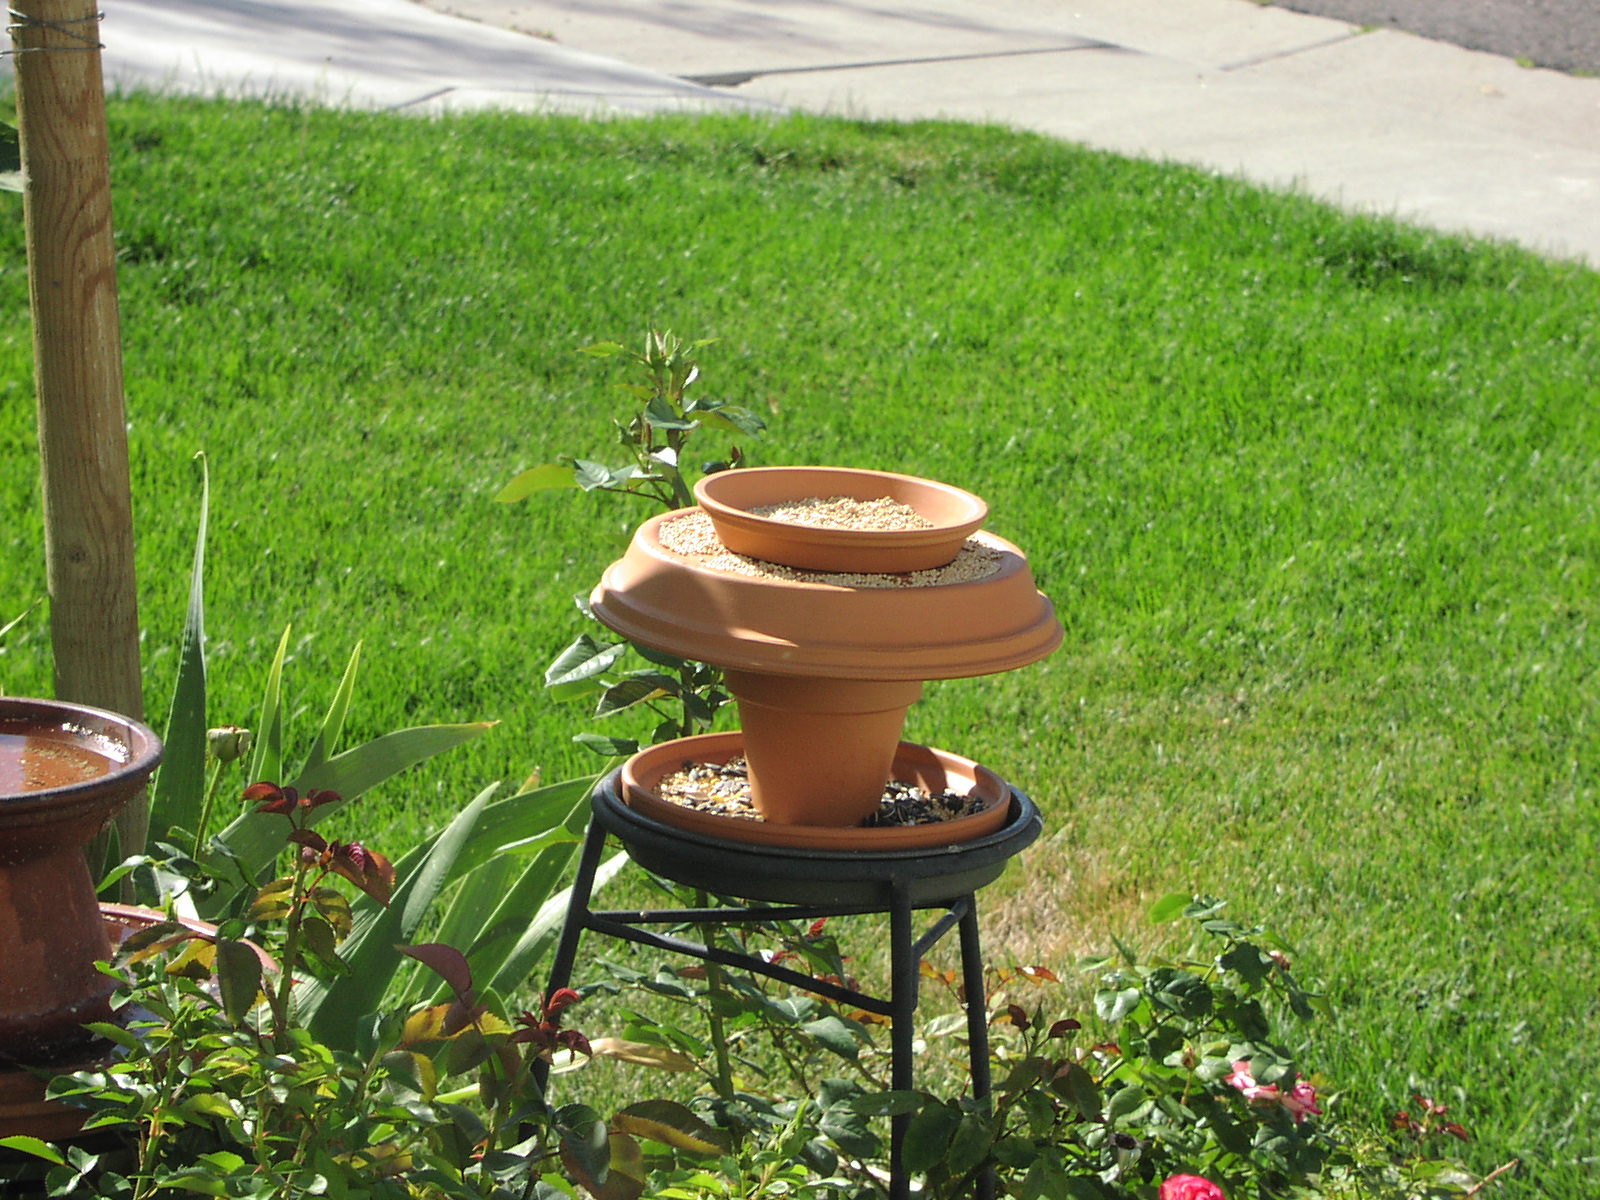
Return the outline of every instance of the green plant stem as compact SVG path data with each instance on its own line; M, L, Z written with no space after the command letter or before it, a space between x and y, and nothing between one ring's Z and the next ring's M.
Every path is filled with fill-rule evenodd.
M380 1044L367 1059L360 1074L356 1079L351 1104L353 1108L362 1108L366 1106L368 1093L375 1075L381 1066L383 1057L393 1045Z
M223 764L220 760L215 763L207 790L196 825L192 856L198 859L204 847L206 834L222 774Z
M707 991L707 1021L714 1054L715 1085L718 1096L725 1102L731 1102L735 1096L727 1037L721 1011L726 989L721 968L718 964L708 961L706 965ZM706 945L710 946L715 935L715 928L709 924L699 928ZM695 895L697 907L705 908L709 901L705 891L697 891Z
M679 737L690 737L696 732L694 718L689 706L690 698L694 693L694 664L687 663L678 670L680 685L680 702L681 716L679 720Z
M272 1003L273 1019L272 1042L278 1052L286 1052L289 1042L289 1029L295 966L308 891L302 890L308 869L299 859L298 854L290 893L292 901L286 924L286 931L280 967L280 981Z
M149 1114L148 1120L141 1127L138 1140L135 1200L154 1195L154 1163L160 1156L159 1143L164 1134L164 1119L160 1110ZM155 1095L176 1098L172 1086L177 1052L175 1040L169 1042L166 1051L160 1058L161 1064L159 1075L153 1090Z
M304 1161L305 1152L310 1143L315 1131L313 1125L308 1122L303 1124L297 1141L294 1155L290 1161L297 1163Z
M479 1094L480 1090L478 1083L473 1083L451 1091L437 1094L434 1098L435 1102L441 1104L458 1104L468 1102Z
M592 490L628 496L632 496L652 501L662 506L663 510L670 511L676 507L685 507L689 505L674 505L668 497L646 493L630 489L611 486L601 486Z
M707 963L707 1017L715 1062L715 1084L718 1095L725 1101L732 1101L734 1093L731 1064L724 1022L718 1006L720 998L726 993L721 967L714 963ZM702 936L709 934L711 930L702 928Z

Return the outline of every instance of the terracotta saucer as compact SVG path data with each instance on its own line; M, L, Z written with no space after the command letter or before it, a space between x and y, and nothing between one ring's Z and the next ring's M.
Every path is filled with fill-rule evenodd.
M707 813L662 799L655 790L661 779L690 762L721 764L740 756L745 748L742 734L736 731L675 740L651 747L630 758L622 768L622 801L642 815L668 825L715 838L778 846L875 851L925 848L958 844L998 830L1006 820L1010 792L999 776L971 760L938 749L900 741L893 761L890 778L921 787L932 793L947 791L979 796L984 805L978 812L951 820L911 826L875 827L784 824Z
M981 527L988 513L986 502L971 493L940 482L894 473L855 468L807 467L742 468L705 476L694 485L695 496L711 520L723 545L734 552L766 561L804 569L839 572L902 573L941 567L955 559L969 536ZM913 509L932 525L927 528L900 530L817 528L772 519L749 511L760 507L835 496L864 501L888 498Z
M662 528L696 510L661 513L646 520L636 531L625 554L607 568L590 598L594 615L609 628L642 645L721 666L787 676L920 681L987 675L1012 670L1046 657L1060 644L1063 632L1049 600L1038 590L1023 553L1013 544L985 530L974 538L997 557L992 573L974 579L923 587L853 587L735 574L673 552L661 543Z

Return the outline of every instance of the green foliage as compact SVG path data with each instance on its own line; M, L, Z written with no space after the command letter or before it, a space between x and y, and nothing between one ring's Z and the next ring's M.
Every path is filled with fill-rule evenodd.
M610 1061L687 1076L699 1082L689 1105L732 1139L732 1149L718 1165L660 1171L653 1178L663 1197L853 1196L878 1186L872 1181L887 1159L887 1143L852 1104L865 1094L886 1089L886 1059L875 1050L869 1014L843 1010L817 996L794 993L769 981L715 968L638 970L626 964L601 960L596 981L584 991L618 996L616 1035L594 1041L595 1061ZM808 926L778 921L744 932L709 926L700 932L740 954L769 939L775 944L769 957L841 984L845 975L837 944L823 921ZM633 992L666 1002L667 1014L624 1002Z
M34 606L30 605L29 608L7 622L3 625L0 625L0 641L3 641L5 635L18 626L25 620L32 611Z
M1306 1077L1278 1026L1329 1015L1327 1000L1297 980L1285 944L1268 930L1228 919L1216 899L1172 895L1154 905L1155 918L1189 920L1194 943L1180 956L1143 959L1129 947L1080 965L1097 978L1092 1017L1053 1016L1046 1004L1062 983L1045 967L991 970L983 1005L991 1036L992 1096L890 1090L881 1073L887 1066L873 1017L732 973L714 990L697 968L645 971L603 962L597 991L644 994L720 1015L739 1083L732 1098L718 1095L714 1047L673 1020L622 1006L623 1028L604 1056L649 1068L697 1072L702 1088L691 1104L734 1135L738 1147L779 1144L783 1152L762 1163L805 1166L804 1185L820 1194L874 1188L887 1158L882 1119L905 1121L903 1160L927 1197L970 1197L983 1174L992 1174L1005 1195L1029 1199L1148 1200L1167 1177L1194 1174L1225 1186L1228 1196L1386 1197L1390 1200L1441 1200L1480 1194L1486 1185L1444 1151L1439 1138L1469 1139L1433 1100L1418 1096L1419 1117L1404 1115L1383 1131L1341 1114L1348 1092L1329 1093L1325 1076ZM771 940L768 958L793 960L823 980L839 981L840 949L822 921L805 928L779 921L734 934L727 948L746 952ZM917 1071L966 1079L965 1016L958 1014L927 1020ZM661 1195L686 1198L767 1195L741 1189L755 1164L736 1155L724 1159L719 1176L703 1167L666 1176ZM923 964L924 978L957 992L955 977Z
M389 907L395 872L384 856L357 843L328 842L309 828L309 815L327 799L263 783L248 792L285 830L292 870L258 889L243 916L215 928L175 922L154 924L125 941L116 967L128 1021L92 1026L120 1050L108 1065L56 1077L48 1094L88 1112L86 1129L121 1134L121 1141L96 1152L19 1137L0 1140L0 1146L49 1163L44 1185L50 1196L92 1195L136 1200L182 1193L284 1199L308 1195L501 1200L574 1195L573 1179L598 1200L637 1200L644 1187L640 1139L664 1146L669 1156L720 1156L725 1139L682 1106L661 1100L627 1106L608 1122L581 1105L547 1106L534 1067L559 1055L590 1053L586 1037L563 1024L563 1012L579 998L566 990L513 1017L493 995L479 995L468 959L443 944L404 945L398 951L442 978L450 999L439 1004L378 1011L369 1045L359 1053L328 1046L305 1027L295 979L345 979L360 965L347 956L352 904L333 880L344 879L381 906Z
M25 179L21 161L19 132L15 126L7 122L0 122L0 190L16 192L25 191Z
M200 455L201 493L189 592L178 655L178 669L163 735L163 760L150 789L149 827L165 839L173 826L193 831L196 854L206 834L205 822L210 814L207 802L215 791L216 775L208 792L205 782L207 718L204 607L204 558L210 509L209 467ZM138 854L144 847L124 847L129 854Z
M361 650L354 650L299 768L288 767L284 661L290 635L285 631L268 672L258 719L262 737L229 725L208 730L204 565L210 502L208 473L203 470L200 516L179 670L166 733L169 751L153 785L153 851L129 857L111 878L131 877L144 901L215 920L243 917L260 881L279 859L283 848L280 813L266 805L242 812L212 835L210 818L222 788L243 773L244 796L287 795L317 799L293 810L298 836L337 846L361 843L329 842L310 828L369 791L491 728L489 724L411 727L340 751L339 746L353 703ZM427 835L405 854L381 895L364 887L353 905L340 899L337 919L324 913L306 927L308 937L339 970L309 974L280 1004L295 1003L294 1019L326 1046L346 1050L375 1044L371 1013L427 998L435 990L396 945L414 940L426 926L463 939L473 971L505 993L520 991L554 941L564 873L578 841L592 779L580 779L545 788L531 787L494 804L491 786L438 831ZM345 948L337 958L329 953L334 933ZM212 761L209 784L203 767Z
M757 437L766 426L764 420L747 409L717 399L687 395L687 389L699 379L699 366L693 355L715 339L704 339L687 344L669 332L650 330L640 351L631 351L616 342L599 342L579 352L596 357L623 357L638 367L644 382L623 385L639 406L626 423L613 420L616 441L628 454L630 461L616 468L570 455L520 472L495 497L506 504L550 488L576 487L586 491L600 490L649 499L669 510L693 506L692 477L685 475L684 453L694 432L706 428L733 437ZM704 462L699 469L706 474L742 465L743 452L735 442L723 460Z

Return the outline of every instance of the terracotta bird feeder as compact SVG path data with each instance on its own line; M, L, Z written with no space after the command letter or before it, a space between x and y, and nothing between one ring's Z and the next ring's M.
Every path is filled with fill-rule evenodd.
M702 479L695 489L703 507L663 513L640 526L624 556L608 568L590 600L597 619L638 644L720 666L739 710L742 736L717 746L724 758L742 753L748 764L752 798L766 825L737 818L717 818L724 837L767 841L790 836L799 845L858 839L861 846L881 846L903 830L855 828L876 810L886 783L945 753L900 742L906 714L927 680L978 676L1017 669L1051 654L1063 636L1051 604L1037 589L1023 553L1008 541L978 529L988 510L981 499L948 485L891 473L823 467L734 470ZM891 504L900 529L808 527L806 508ZM684 761L683 741L653 747L624 771L628 795L647 803L665 762ZM952 755L933 774L971 790L981 778L967 761ZM951 843L987 831L958 820L928 836Z

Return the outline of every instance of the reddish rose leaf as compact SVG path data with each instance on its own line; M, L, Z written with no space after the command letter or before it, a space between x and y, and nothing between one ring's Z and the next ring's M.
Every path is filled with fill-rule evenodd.
M422 963L441 977L452 990L460 996L469 997L474 987L470 967L464 955L453 947L443 943L427 943L415 945L398 945L395 950Z

